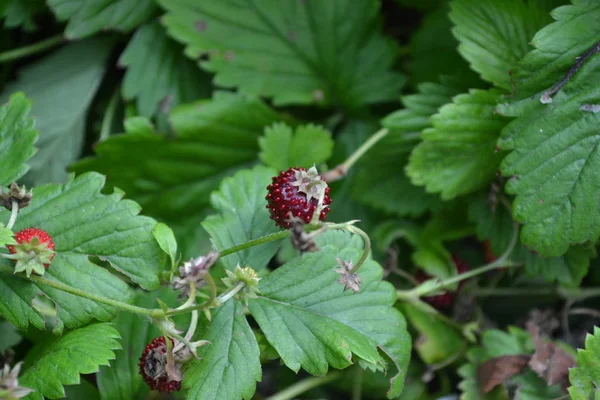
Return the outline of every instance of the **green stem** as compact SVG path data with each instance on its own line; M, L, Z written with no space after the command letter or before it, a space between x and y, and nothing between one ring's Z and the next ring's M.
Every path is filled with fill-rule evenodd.
M18 202L14 199L12 200L11 209L11 213L10 218L6 226L6 228L7 228L12 230L17 218L19 210Z
M115 115L116 108L118 104L119 96L119 86L115 91L110 100L105 113L103 117L99 139L99 143L109 138L113 120Z
M39 284L51 287L62 291L68 293L100 303L115 307L121 310L128 311L137 314L154 318L164 318L165 314L161 309L148 309L132 305L78 289L57 281L53 281L43 277L32 275L29 280ZM4 266L0 266L0 272L12 274L13 270L9 267ZM16 275L17 276L27 280L24 276Z
M355 374L355 378L353 384L352 396L352 400L361 400L362 396L362 384L364 372L362 368L358 367L356 367Z
M354 274L358 272L358 271L367 259L370 253L371 249L371 241L368 235L364 231L357 227L353 225L348 225L346 229L352 233L358 234L363 240L364 244L364 248L361 257L358 261L349 272L350 274Z
M342 374L338 372L334 372L322 377L313 377L307 378L296 383L290 386L282 391L271 396L264 400L291 400L295 398L299 395L307 391L334 381L338 379Z
M288 237L290 233L289 229L284 231L274 233L255 239L249 241L223 250L219 252L221 257L225 257L226 256L246 249L266 243L273 241L282 239Z
M229 300L242 290L246 285L243 281L239 281L236 286L226 292L221 294L216 300L217 307L223 304Z
M495 288L491 287L489 288L480 288L474 289L472 293L477 297L500 297L507 296L505 297L518 296L554 296L558 295L556 288Z
M47 50L60 44L64 41L64 37L60 34L49 38L43 41L19 48L7 51L0 53L0 63L3 63L15 60Z

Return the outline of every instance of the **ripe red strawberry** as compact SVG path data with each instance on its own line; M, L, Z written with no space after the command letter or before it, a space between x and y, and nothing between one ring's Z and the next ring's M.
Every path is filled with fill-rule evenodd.
M148 386L153 390L164 392L180 391L181 387L181 382L176 380L169 380L166 368L166 356L167 348L165 338L162 336L152 340L152 342L145 347L139 360L139 372Z
M300 219L306 223L310 223L317 211L319 220L324 221L327 214L330 210L331 199L328 194L330 190L323 178L318 173L314 166L308 170L304 168L291 168L286 171L282 171L279 175L272 178L272 184L267 187L268 191L266 198L268 202L267 207L270 211L270 218L274 220L277 225L285 229L291 228L290 216ZM323 198L321 206L318 201Z
M15 255L14 258L17 262L14 272L26 272L28 277L33 273L40 275L44 275L44 269L47 269L55 255L54 250L54 242L47 232L38 228L28 228L16 233L14 237L17 244L7 246L10 253Z
M456 298L456 294L464 284L464 280L459 283L457 290L453 292L449 291L439 295L425 297L422 299L432 306L440 311L447 311L451 309ZM468 264L457 257L456 255L452 255L452 260L456 268L458 274L466 272L470 270L470 268ZM418 271L416 278L420 283L432 278L431 276L426 274L422 271Z

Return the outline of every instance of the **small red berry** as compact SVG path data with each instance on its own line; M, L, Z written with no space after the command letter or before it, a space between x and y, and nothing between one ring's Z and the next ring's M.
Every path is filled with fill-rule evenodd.
M447 311L451 309L456 298L456 294L465 283L463 279L458 285L457 291L446 291L445 293L438 295L425 297L422 299L435 308L441 311ZM456 255L452 255L452 260L456 268L458 274L466 272L470 270L470 268L468 264L460 259ZM420 283L432 278L431 276L426 274L421 270L417 272L416 278Z
M148 386L153 390L164 392L180 391L181 387L181 382L176 380L169 380L166 368L166 356L167 348L165 338L162 336L152 340L152 342L145 347L139 360L139 372Z
M272 178L272 183L267 187L268 191L266 198L268 202L267 207L270 211L270 218L274 220L277 226L287 229L291 227L290 217L297 218L307 223L311 222L315 213L318 212L318 219L324 222L327 214L330 210L331 199L329 195L330 190L326 183L313 166L308 171L304 168L291 168L286 171L282 171L279 175ZM323 200L321 206L319 203L321 196Z
M15 239L18 244L31 243L34 238L37 238L40 244L45 244L45 248L49 250L54 251L54 243L52 239L47 232L38 228L28 228L15 233ZM7 248L11 254L16 254L17 250L15 246L9 245ZM49 262L53 259L55 254L53 252L49 257ZM49 263L45 263L43 267L47 268L51 265Z

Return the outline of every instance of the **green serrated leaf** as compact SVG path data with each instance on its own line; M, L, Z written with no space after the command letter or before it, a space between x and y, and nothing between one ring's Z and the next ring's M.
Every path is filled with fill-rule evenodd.
M599 139L595 132L600 120L600 113L590 113L579 110L583 104L600 102L600 96L595 89L600 81L600 58L596 56L587 61L584 66L553 99L552 104L541 104L542 93L557 82L561 81L576 59L598 41L600 28L596 22L600 16L600 4L594 1L573 1L574 5L557 8L552 14L557 21L538 32L533 41L536 48L522 60L516 72L516 96L513 102L500 109L504 114L519 117L504 129L499 144L502 149L511 151L500 166L503 175L511 177L506 187L507 192L516 196L513 205L513 214L516 220L523 223L521 239L524 244L545 256L559 256L566 253L570 245L588 242L595 243L600 236L600 216L597 205L600 200L600 186L596 172L600 165L598 154Z
M460 43L457 50L470 64L473 70L479 73L483 79L492 83L501 88L509 90L512 88L510 73L517 63L529 50L529 44L536 31L551 21L549 13L552 8L562 4L562 0L457 0L453 0L451 4L450 18L454 24L453 33Z
M21 28L26 31L34 31L38 28L34 18L44 11L46 9L44 0L3 0L3 4L0 5L0 11L2 11L2 15L5 19L4 24L4 28Z
M171 116L171 123L176 134L176 138L159 135L116 135L96 146L97 157L84 159L71 167L75 172L98 171L107 175L108 185L121 188L133 199L140 203L146 214L168 221L187 221L194 215L202 215L208 206L210 193L217 188L222 178L231 174L237 169L255 160L258 150L257 140L265 126L284 119L260 101L226 93L217 93L212 101L204 101L178 107Z
M18 344L22 340L21 336L17 330L13 325L6 321L0 321L0 354L2 354L8 349Z
M0 107L0 125L2 128L0 131L0 164L3 166L0 169L0 186L5 186L15 181L25 174L30 167L25 163L35 154L36 150L33 146L38 137L38 133L34 128L34 121L29 115L31 107L31 102L21 93L10 96L8 103Z
M16 240L14 238L14 234L12 230L7 228L1 223L0 224L0 247L4 247L7 245L12 245L17 244Z
M148 289L159 288L159 275L166 262L166 256L151 234L156 222L148 217L137 216L141 207L130 200L122 200L123 194L120 190L107 196L100 193L104 183L104 177L95 173L88 173L71 180L63 185L47 185L35 188L32 203L22 210L15 226L15 231L28 227L37 227L46 231L54 239L56 255L45 275L47 279L56 280L88 292L127 302L131 300L131 292L127 284L107 270L91 262L89 258L93 256L109 263L113 268L129 277L132 281ZM30 304L34 296L44 294L57 304L59 317L69 329L85 325L95 319L103 321L112 320L117 312L115 308L91 301L2 272L0 284L0 314L21 329L26 329L30 321L37 328L43 328L43 320ZM11 261L3 259L0 265L12 269L13 265ZM0 216L6 216L7 212L2 210Z
M430 117L437 112L441 106L451 101L452 97L460 92L455 81L445 78L440 84L432 83L425 83L418 85L419 93L403 97L402 101L406 108L395 112L386 117L382 123L390 132L364 156L358 165L356 179L356 183L353 188L353 195L365 204L388 213L403 216L419 216L429 209L439 208L440 202L438 196L427 194L423 189L412 184L404 170L411 152L414 148L422 131L431 126Z
M266 203L265 196L272 177L276 175L276 171L262 166L258 166L253 169L240 171L232 177L223 180L218 191L211 194L211 202L214 208L220 214L207 217L202 225L210 235L214 246L218 251L279 231L269 216L269 212L265 207ZM227 269L233 270L238 264L242 266L249 266L257 271L264 268L277 251L281 241L273 241L232 254L221 259Z
M503 154L496 151L496 142L500 132L509 120L495 113L496 104L500 96L498 91L471 90L468 94L463 94L455 97L452 103L441 108L438 114L432 117L432 128L427 129L422 133L423 142L418 145L412 153L406 171L414 184L425 186L426 190L431 193L440 192L443 199L448 200L474 191L490 183L495 176Z
M161 249L168 255L173 263L177 261L177 242L174 235L173 231L170 227L163 223L157 223L154 228L152 232L153 235Z
M351 364L354 356L373 365L381 366L384 361L378 353L377 348L381 349L391 360L394 365L388 372L390 379L389 399L398 396L402 390L410 353L410 340L403 317L393 306L396 299L395 291L392 285L381 281L383 269L373 261L367 261L358 272L363 282L358 294L343 291L343 286L338 283L339 275L333 270L339 267L335 257L356 261L360 255L359 249L347 248L340 250L332 246L326 246L316 253L308 253L287 263L262 279L259 285L261 297L250 301L250 311L268 340L278 352L286 366L297 372L301 367L313 375L325 375L330 364L333 368L345 368Z
M147 397L149 389L139 373L139 359L145 346L150 343L152 339L161 335L157 328L147 319L134 316L128 313L120 312L113 322L121 337L122 350L115 351L116 356L115 360L111 362L110 366L102 366L96 376L101 399L106 400L120 400L143 399ZM156 306L157 297L162 294L158 292L146 292L139 294L136 298L135 304L142 307L151 308Z
M157 12L157 8L152 0L48 0L48 4L59 21L69 21L65 30L65 36L69 39L81 39L92 35L98 32L108 30L115 30L121 32L129 32L149 18Z
M65 391L63 385L74 385L80 383L80 374L88 374L97 372L100 365L108 365L110 360L114 359L115 355L113 351L120 348L118 340L120 337L118 332L111 324L101 323L87 326L67 333L62 337L49 338L32 348L25 359L24 371L19 380L20 385L37 390L25 398L32 400L46 398L55 399L65 397Z
M102 79L105 69L105 63L111 48L111 41L104 38L96 38L89 40L70 44L42 59L21 69L19 79L7 85L0 96L0 102L5 102L15 91L23 91L32 101L31 116L35 118L35 126L41 133L38 144L40 149L30 162L31 168L24 181L32 186L52 182L64 182L67 176L66 167L80 156L83 145L86 119L88 108ZM26 127L31 130L33 125L30 121ZM7 165L20 165L15 162Z
M259 156L265 165L272 167L278 170L286 170L291 167L301 167L308 168L315 164L318 165L328 160L331 156L334 144L331 133L322 127L310 124L299 126L293 133L292 128L282 123L279 123L267 128L263 137L259 139L259 143L261 150Z
M339 2L302 2L295 0L276 0L239 2L232 0L199 3L194 0L163 0L159 2L168 12L163 21L172 37L186 44L186 54L195 60L205 54L209 60L199 63L205 70L216 73L215 84L225 87L239 87L242 92L273 98L275 105L296 104L343 105L346 109L396 99L404 80L403 76L391 70L396 54L394 43L382 36L377 19L380 3L375 0L343 0Z
M581 400L596 399L600 394L600 328L594 326L594 333L587 335L585 342L585 349L579 349L577 353L576 367L569 370L569 380L571 384L568 390L572 400Z
M256 382L261 380L262 374L259 356L260 354L257 341L244 315L244 307L239 301L229 301L212 312L212 319L200 336L204 340L208 340L210 344L201 348L199 352L200 359L193 361L186 370L183 383L184 387L188 389L187 399L220 400L248 400L252 399L256 389Z
M563 286L575 287L579 285L588 272L591 258L595 257L595 251L593 247L587 246L572 246L564 255L556 257L543 257L529 250L521 244L518 243L510 257L511 261L523 262L525 273L532 278L542 278L549 283L559 282ZM492 251L497 258L506 250L514 233L513 222L510 212L501 203L493 210L487 199L487 195L483 194L472 199L469 208L469 219L476 224L477 236L482 240L489 240Z
M168 115L172 108L180 104L210 96L210 86L209 77L197 68L195 64L183 55L183 47L169 39L163 27L157 22L151 22L140 27L136 32L119 59L119 64L127 68L122 87L122 93L125 99L130 100L135 99L139 113L144 116L151 117L157 114Z

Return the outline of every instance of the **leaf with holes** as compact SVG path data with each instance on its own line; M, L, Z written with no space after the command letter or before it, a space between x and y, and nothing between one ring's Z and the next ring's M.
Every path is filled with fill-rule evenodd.
M552 12L557 21L538 32L533 41L536 48L523 59L515 74L517 81L515 101L500 108L504 114L519 117L503 130L499 144L502 149L511 151L501 165L502 174L510 178L505 190L516 196L513 206L513 217L522 224L521 242L545 256L559 256L567 252L570 245L596 242L600 236L600 213L597 205L600 201L600 181L596 172L600 166L600 139L597 133L600 115L581 110L582 105L600 102L600 94L596 89L600 80L600 56L593 57L583 64L583 68L553 98L552 104L542 104L540 100L544 97L546 102L552 99L548 88L563 79L563 75L570 69L576 57L584 53L597 42L600 35L600 26L596 23L600 15L600 4L593 1L575 1L574 5L561 7Z
M19 380L19 385L36 390L26 398L44 400L44 397L54 399L65 397L65 390L63 385L74 385L80 383L80 374L91 374L97 372L100 365L108 365L110 360L115 358L114 350L119 349L119 334L113 326L105 323L100 323L71 331L60 337L49 337L31 349L25 359L23 372Z
M266 204L265 196L267 192L266 188L271 182L271 178L276 175L276 171L262 166L258 166L253 169L240 171L232 177L223 180L218 191L211 194L211 202L213 206L220 214L208 216L202 224L211 237L212 244L219 251L278 231L273 221L269 217L269 211L265 208ZM238 264L242 266L249 266L256 270L264 269L279 247L280 241L272 241L261 245L249 248L232 254L221 259L227 268L233 270Z
M391 284L381 281L383 270L378 264L370 260L365 263L359 272L362 282L360 292L344 291L339 281L340 275L334 271L339 267L337 258L356 262L361 254L357 249L349 247L342 249L327 245L316 253L308 253L287 263L262 279L259 285L260 297L250 301L250 311L268 340L277 351L285 365L296 372L301 368L314 375L324 375L330 366L340 369L351 365L353 361L362 360L372 366L385 366L384 358L378 353L378 348L392 361L393 367L389 368L390 384L387 398L395 398L402 390L410 353L410 340L404 318L393 306L396 300L395 290Z
M105 261L113 268L144 288L155 289L160 286L159 275L166 263L167 256L159 247L152 234L156 222L150 218L137 215L141 208L131 200L122 200L123 194L120 190L107 196L100 193L104 183L104 177L95 173L89 173L70 180L64 185L51 184L35 188L32 203L22 210L15 226L15 232L32 226L45 230L53 238L56 253L50 268L46 271L45 278L63 283L91 293L126 302L131 301L131 293L128 285L114 274L93 262ZM115 317L116 308L70 294L39 283L34 283L12 275L13 266L11 261L4 259L0 262L0 313L12 323L21 329L26 329L30 322L38 328L43 328L43 320L31 304L32 298L39 295L47 296L58 305L58 317L67 328L75 328L83 326L94 320L108 321ZM0 214L0 218L6 218L8 213L5 209Z
M346 108L356 108L362 105L395 100L404 81L403 76L391 70L396 54L394 43L383 37L377 23L379 2L375 0L345 0L330 2L288 0L244 1L227 0L201 3L194 0L162 0L158 2L168 11L163 21L172 37L186 44L186 54L195 60L205 55L208 59L199 63L205 70L216 73L215 84L225 87L238 87L244 92L273 98L275 105L300 104L342 105Z

